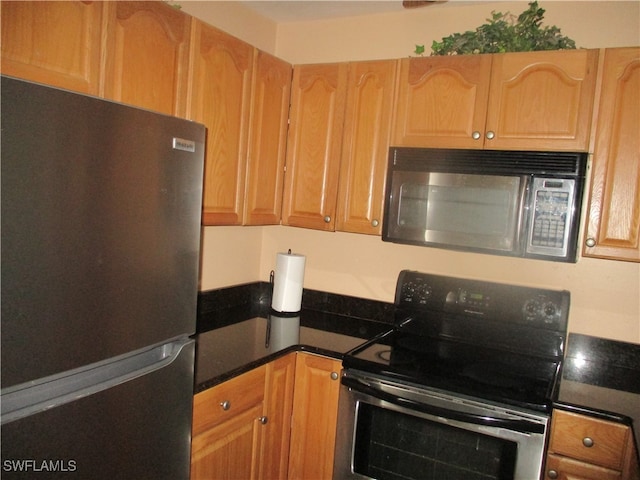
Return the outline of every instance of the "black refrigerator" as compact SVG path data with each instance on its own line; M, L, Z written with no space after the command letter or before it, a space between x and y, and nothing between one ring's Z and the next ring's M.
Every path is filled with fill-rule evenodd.
M198 281L205 128L199 124L112 102L3 76L0 90L1 164L1 381L1 478L164 479L188 479L189 471L194 362L194 341L188 337L195 332Z

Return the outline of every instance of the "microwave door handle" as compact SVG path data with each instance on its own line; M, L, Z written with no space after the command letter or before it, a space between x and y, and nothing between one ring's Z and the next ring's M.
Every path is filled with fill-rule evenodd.
M534 212L525 212L525 208L527 198L532 182L530 177L522 177L521 187L519 192L518 207L518 215L516 229L515 245L524 252L526 248L525 242L529 240L521 238L523 230L523 224ZM525 219L525 215L529 216Z
M543 434L545 429L544 425L524 420L517 420L492 417L467 413L426 404L402 397L383 391L357 379L349 377L342 377L341 383L351 389L371 396L395 405L430 415L468 423L492 427L504 428L522 433L533 434Z

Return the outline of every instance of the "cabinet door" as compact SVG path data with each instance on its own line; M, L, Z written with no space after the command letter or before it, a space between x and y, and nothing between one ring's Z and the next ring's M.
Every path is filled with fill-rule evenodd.
M109 22L106 51L106 66L101 87L106 98L167 114L184 117L186 96L186 72L188 68L190 17L162 2L138 2L124 1L122 2L108 2Z
M289 465L289 480L332 479L337 417L337 408L340 385L339 376L342 363L338 360L302 353L297 356L296 365L293 415L292 424L291 447Z
M238 479L249 480L258 478L258 450L264 426L258 421L262 414L263 404L259 404L234 416L228 420L192 438L191 480Z
M282 224L331 231L335 229L335 218L346 90L347 64L295 65L293 75L291 112L288 139Z
M640 48L605 49L601 91L596 129L586 239L583 254L588 256L640 262Z
M467 55L456 57L441 57L407 58L401 60L397 99L395 129L393 144L399 146L471 148L482 148L491 69L492 55Z
M4 74L83 93L97 95L99 90L99 82L103 2L58 1L54 2L28 1L3 1L1 20L1 69Z
M342 150L336 223L336 230L381 235L386 170L388 155L397 61L375 61L373 62L354 62L349 64L346 106L342 145Z
M267 367L261 366L221 384L194 395L191 462L191 480L229 479L249 479L258 478L262 437L265 425L262 421L264 406L265 383Z
M598 50L573 50L496 54L493 59L485 137L485 148L495 149L587 151L595 88Z
M203 225L230 225L242 223L247 148L254 49L253 47L219 30L194 19L194 29L192 37L192 57L190 71L190 93L188 117L207 126L207 137L203 200Z
M292 353L267 364L267 378L265 394L264 415L267 420L265 427L261 455L260 478L267 480L283 479L287 478L291 430L291 419L295 374L296 353Z
M548 454L546 463L544 479L569 480L622 480L621 472L601 467L569 458L551 454Z
M279 224L281 216L284 171L292 69L291 65L262 51L257 52L255 64L255 70L252 93L246 184L244 224L250 225Z

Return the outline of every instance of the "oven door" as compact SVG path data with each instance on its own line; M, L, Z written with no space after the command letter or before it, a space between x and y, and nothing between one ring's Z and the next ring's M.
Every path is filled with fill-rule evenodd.
M487 404L479 401L397 383L348 369L343 375L339 404L338 428L335 454L334 479L407 479L434 480L443 478L466 480L472 479L521 480L539 479L542 471L548 415Z

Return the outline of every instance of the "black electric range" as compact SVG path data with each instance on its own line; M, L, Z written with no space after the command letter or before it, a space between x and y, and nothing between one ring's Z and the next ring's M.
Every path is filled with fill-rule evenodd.
M343 360L343 367L375 374L412 384L548 413L555 396L564 353L570 297L570 292L510 285L435 275L405 270L400 273L397 283L395 301L395 320L393 328L347 353Z

